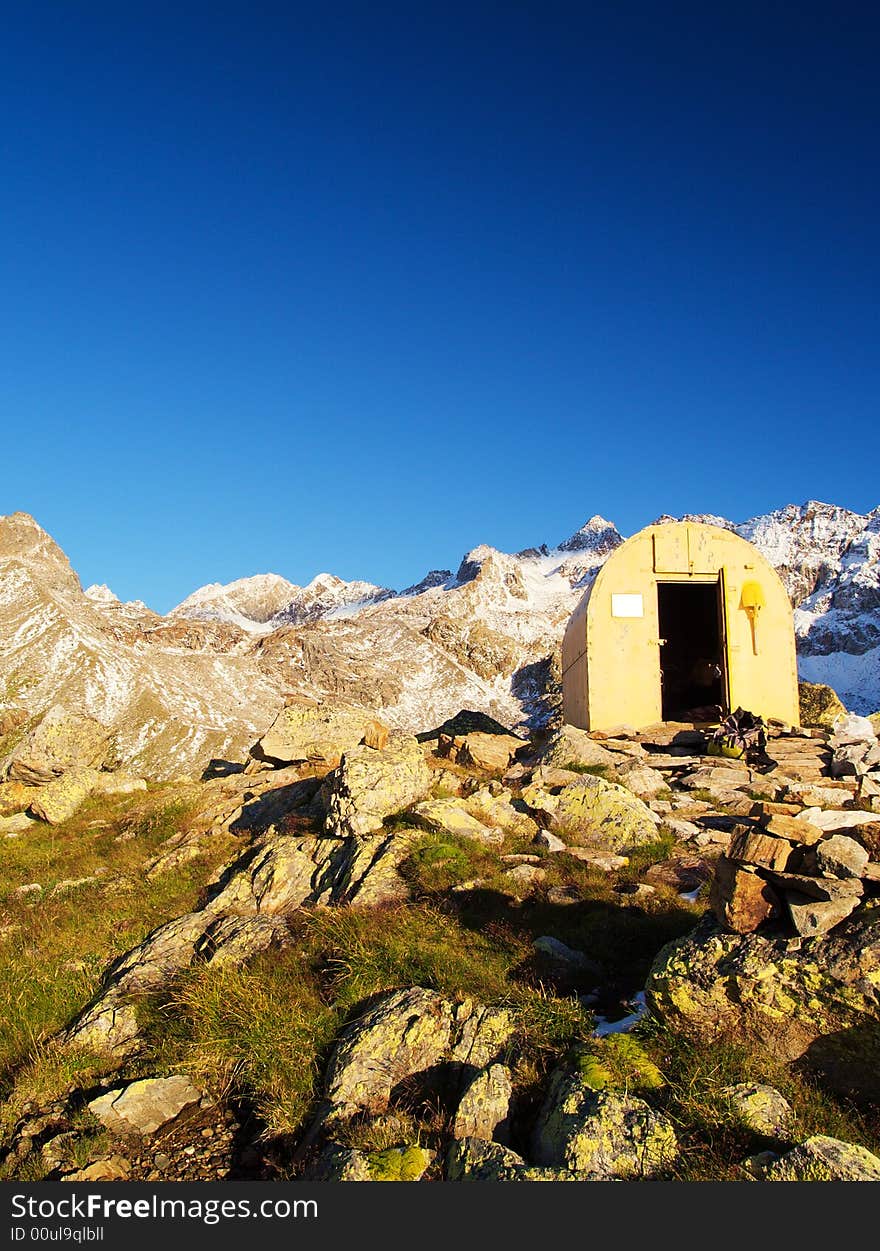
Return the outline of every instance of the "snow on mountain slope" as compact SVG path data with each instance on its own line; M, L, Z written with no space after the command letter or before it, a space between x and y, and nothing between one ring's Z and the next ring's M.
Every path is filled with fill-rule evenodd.
M390 596L393 592L364 581L345 581L329 573L319 573L306 587L301 587L276 574L270 573L240 579L228 584L214 583L198 588L168 615L198 620L214 620L228 622L255 634L266 633L283 625L300 624L327 616L351 615L362 607Z
M346 581L328 573L319 573L305 588L294 588L295 593L283 607L273 616L272 623L273 627L302 624L325 617L341 617L354 615L362 608L392 596L394 592L363 581Z
M121 759L155 776L174 776L217 755L241 751L265 725L278 701L277 693L245 657L180 646L150 646L149 629L133 621L110 622L104 611L105 605L86 596L61 550L27 514L0 518L0 702L17 705L36 717L56 702L87 712L115 729Z
M256 632L273 628L267 623L296 596L301 589L274 572L239 579L227 584L213 583L199 588L168 614L173 617L225 621Z
M734 527L739 534L754 544L779 572L789 592L793 605L799 604L814 592L821 581L840 572L844 555L851 545L863 532L868 519L848 510L815 501L808 501L800 506L791 505Z
M800 655L798 664L799 674L805 681L826 683L834 688L847 708L865 715L875 712L880 704L880 646L858 654L837 652L820 655L816 654Z

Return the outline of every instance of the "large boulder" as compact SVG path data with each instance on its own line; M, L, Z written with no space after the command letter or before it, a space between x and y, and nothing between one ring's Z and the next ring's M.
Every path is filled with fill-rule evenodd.
M0 816L9 816L15 813L24 812L30 805L34 797L34 788L22 782L0 782Z
M768 1164L760 1172L762 1179L768 1181L874 1181L880 1181L880 1159L864 1147L823 1135L816 1135Z
M280 712L266 733L250 751L254 759L280 764L305 763L330 769L338 765L344 753L359 745L374 721L374 714L367 709L345 704L318 704L312 701L305 700L288 705Z
M652 1011L674 1027L710 1042L724 1033L754 1036L789 1061L804 1056L839 1089L871 1098L880 1094L880 1071L877 1064L877 1025L880 1018L880 903L866 904L831 932L813 938L791 937L774 932L741 934L724 933L712 916L706 916L691 933L665 946L656 957L646 984L647 1001Z
M395 1088L410 1077L435 1071L440 1065L459 1064L476 1070L495 1060L513 1031L513 1024L505 1009L486 1009L469 1000L453 1002L428 989L416 987L387 993L343 1032L332 1054L325 1079L324 1102L319 1121L345 1119L359 1112L382 1113L388 1108Z
M503 830L487 827L484 823L467 811L463 801L441 798L426 800L416 805L408 815L421 827L430 832L448 834L469 839L489 845L501 844L504 840Z
M554 795L532 784L523 791L524 800L546 827L569 845L595 848L604 852L622 853L655 840L659 819L644 802L623 786L586 773Z
M328 833L338 836L367 835L382 830L384 819L403 810L427 796L431 785L431 774L425 760L422 747L415 738L395 733L382 752L362 745L346 751L339 766L327 780L321 793L326 813L325 827Z
M44 784L71 770L86 768L99 768L107 759L110 746L110 730L93 718L77 713L70 712L60 705L55 705L48 711L40 722L13 750L0 766L0 776L5 776L10 781L17 781L36 786Z
M566 723L561 726L559 730L550 740L541 753L541 763L545 766L566 769L572 766L614 768L618 758L600 742L590 737L588 732Z
M488 773L503 773L508 767L516 754L524 745L524 740L510 734L473 732L465 735L455 736L440 735L437 748L437 754L448 758L461 765L478 769Z
M815 684L799 680L798 685L800 723L804 726L820 728L831 728L836 718L847 713L845 707L832 687L824 684Z
M465 1091L459 1103L452 1125L452 1136L458 1139L472 1137L505 1143L509 1141L512 1088L511 1074L508 1068L501 1064L493 1064L476 1075Z
M33 791L29 811L34 816L53 825L61 824L73 816L92 793L101 775L96 769L80 768L68 771L47 784Z
M561 1070L554 1072L534 1129L532 1154L536 1163L553 1168L561 1168L600 1178L639 1178L655 1176L673 1164L678 1154L678 1144L672 1123L642 1100L627 1093L593 1089L578 1072Z

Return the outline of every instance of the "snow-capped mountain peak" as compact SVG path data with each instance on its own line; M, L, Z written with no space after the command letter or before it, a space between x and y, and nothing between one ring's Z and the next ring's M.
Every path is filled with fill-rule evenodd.
M623 538L613 524L597 514L593 516L571 536L559 545L557 550L563 552L573 552L590 551L599 554L607 554L622 542Z
M112 604L121 602L112 590L105 584L93 584L85 589L84 593L87 598L95 602L103 604Z
M204 620L224 621L251 631L258 631L267 627L272 618L298 594L301 588L276 573L266 573L238 579L226 584L214 582L199 588L172 610L170 616Z

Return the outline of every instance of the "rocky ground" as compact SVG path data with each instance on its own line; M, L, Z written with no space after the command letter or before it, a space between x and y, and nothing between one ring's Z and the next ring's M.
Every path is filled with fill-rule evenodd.
M880 1179L880 1034L880 761L875 722L843 714L829 692L803 689L805 727L771 726L767 760L757 765L713 753L704 727L671 725L590 735L567 725L526 739L482 713L465 713L413 737L355 705L291 699L245 758L215 761L201 778L157 784L115 768L109 732L94 719L56 707L34 727L0 711L4 779L0 783L1 1171L7 1179L177 1180L234 1177L359 1180Z

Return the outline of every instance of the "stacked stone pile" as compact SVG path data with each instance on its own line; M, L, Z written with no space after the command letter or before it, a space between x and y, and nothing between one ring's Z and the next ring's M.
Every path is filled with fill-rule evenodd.
M843 819L838 828L824 829L802 814L795 817L772 811L777 805L764 805L759 819L736 824L726 853L717 863L710 901L719 923L730 932L750 934L766 921L779 921L800 936L823 935L851 914L867 892L880 891L880 866L859 839L867 825L874 825L869 815L858 811L834 813ZM820 820L827 814L815 812Z
M874 811L880 812L880 746L872 723L868 718L850 714L835 721L829 744L832 755L830 766L832 777L842 779L855 779L858 799L869 802Z

